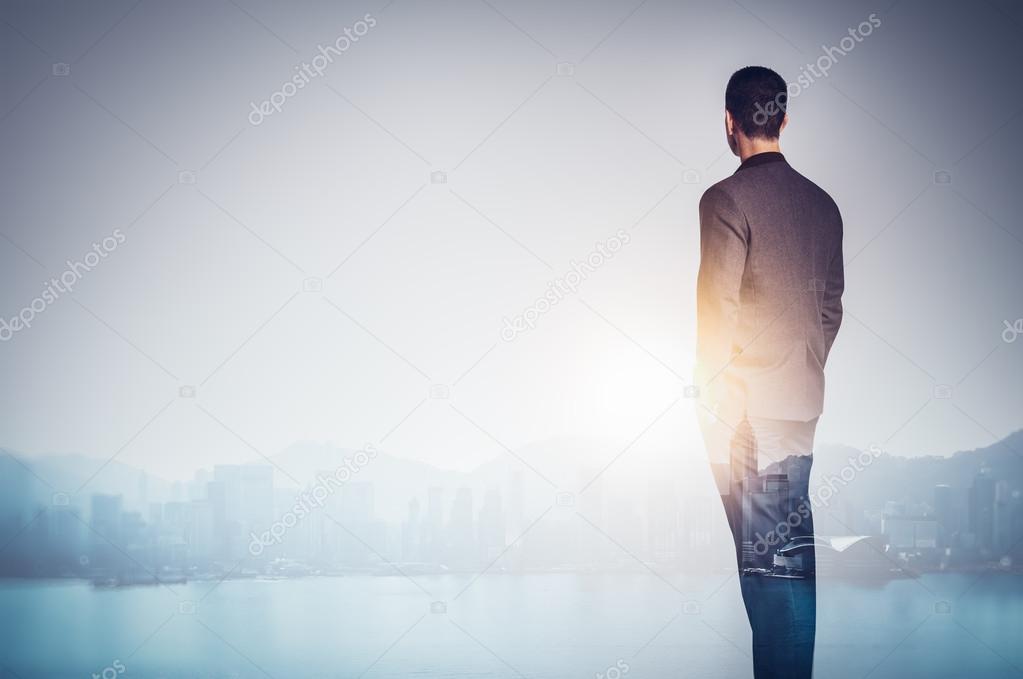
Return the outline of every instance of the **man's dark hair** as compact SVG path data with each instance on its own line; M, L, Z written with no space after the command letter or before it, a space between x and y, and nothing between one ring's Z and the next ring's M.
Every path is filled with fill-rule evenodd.
M788 95L786 81L777 73L769 68L758 66L748 66L735 72L728 81L725 96L725 108L731 114L736 125L747 137L775 139L779 137L781 125L786 112Z

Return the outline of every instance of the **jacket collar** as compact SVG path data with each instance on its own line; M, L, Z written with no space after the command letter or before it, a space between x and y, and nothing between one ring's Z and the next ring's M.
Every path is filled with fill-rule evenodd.
M749 157L736 169L738 171L774 162L785 162L785 158L783 154L779 152L762 152Z

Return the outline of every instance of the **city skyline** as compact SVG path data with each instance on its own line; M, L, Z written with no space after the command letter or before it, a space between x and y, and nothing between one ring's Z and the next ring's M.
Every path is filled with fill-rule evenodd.
M210 577L230 566L250 575L308 575L410 568L419 572L471 572L503 562L497 572L576 568L629 568L623 554L673 572L695 548L716 551L727 537L714 520L717 498L709 493L680 493L678 483L648 477L641 494L616 486L614 478L594 479L578 492L557 488L530 488L529 471L514 463L488 478L433 480L420 476L388 495L388 479L360 477L375 462L386 465L386 454L370 449L340 455L344 465L315 472L316 482L299 489L280 486L284 475L270 464L225 465L197 472L192 482L158 490L143 471L133 481L135 494L94 492L79 496L32 494L33 471L7 456L1 518L5 527L5 567L16 571L30 553L37 576L69 575L143 583L161 572L165 578ZM849 479L827 455L807 498L825 529L816 534L825 546L827 567L841 574L851 558L853 573L882 577L887 571L972 568L986 562L1005 569L1015 565L1023 544L1023 470L1008 440L983 450L960 453L974 471L948 469L924 485L884 499L863 500L863 490L894 474L862 468ZM779 489L797 482L806 467L796 457L755 469L756 452L743 452L741 442L735 450L746 468L731 484L745 514L750 502L771 504ZM791 541L788 530L777 536L772 526L743 522L742 550L755 568L770 568L772 556ZM900 459L873 453L859 459L868 466ZM504 552L521 539L526 546L513 559ZM852 538L878 541L849 550ZM578 530L587 523L595 532L586 539ZM780 526L791 506L776 510ZM894 473L895 489L909 470ZM903 464L929 464L928 460L901 459Z

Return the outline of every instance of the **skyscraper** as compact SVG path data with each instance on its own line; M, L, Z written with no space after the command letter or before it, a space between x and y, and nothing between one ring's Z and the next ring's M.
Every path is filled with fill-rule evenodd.
M953 546L953 539L959 528L958 516L955 510L955 498L954 491L951 486L944 484L937 484L934 489L934 499L935 517L938 523L939 539L940 548L948 548Z
M422 556L421 551L421 539L423 534L420 515L420 503L418 498L414 498L408 502L408 515L402 527L402 545L401 552L402 560L408 562L420 561Z
M477 562L474 535L473 504L472 489L467 487L461 487L456 490L455 498L452 506L449 525L451 565L458 568L473 568Z
M680 529L678 499L680 495L671 478L655 477L649 481L646 495L647 541L647 551L651 558L659 562L673 562L680 556Z
M423 550L425 560L435 565L439 565L443 563L445 556L445 549L443 511L443 489L438 486L432 486L428 488L427 509L427 514L424 526Z
M747 566L746 553L752 550L752 532L746 516L751 508L745 494L750 487L749 480L756 475L758 468L758 452L752 428L745 418L739 425L731 441L729 467L729 496L725 503L725 508L735 543L736 555L741 567Z
M500 490L496 488L489 488L485 494L483 504L480 511L478 524L479 550L481 558L487 562L499 556L505 547L506 537L506 523Z
M985 468L976 475L969 491L969 528L974 537L976 547L984 554L990 553L994 545L995 493L996 483L989 470Z
M90 520L92 529L91 544L91 563L95 568L113 573L120 569L122 560L120 527L121 525L122 499L120 495L93 494L91 498Z
M752 428L746 419L743 419L737 428L731 442L730 463L730 479L733 486L741 484L743 480L758 473L758 449Z
M788 542L791 526L787 520L790 510L790 487L788 474L766 474L749 476L743 482L742 509L742 558L744 567L770 568L773 563L773 553Z
M1009 483L1005 480L999 480L995 485L995 491L992 524L992 540L993 556L1000 557L1007 554L1015 545L1016 540L1014 536L1014 506L1013 497Z

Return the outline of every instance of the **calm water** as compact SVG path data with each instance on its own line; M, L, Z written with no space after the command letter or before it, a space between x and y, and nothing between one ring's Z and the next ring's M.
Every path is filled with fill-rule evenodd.
M2 621L0 676L7 677L250 677L486 677L587 678L603 672L609 677L750 677L749 639L734 576L672 577L668 583L650 575L532 575L483 577L473 582L462 576L417 577L415 583L399 577L357 577L263 581L196 582L178 586L98 590L81 583L0 581ZM1023 577L1000 574L980 575L932 575L869 587L820 582L817 677L1023 677ZM446 612L431 612L431 601L446 601Z

